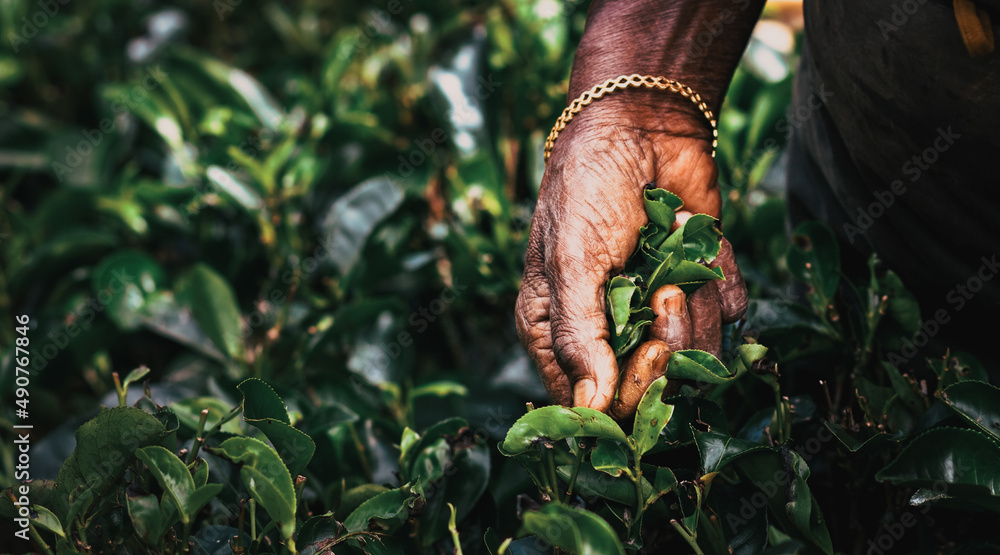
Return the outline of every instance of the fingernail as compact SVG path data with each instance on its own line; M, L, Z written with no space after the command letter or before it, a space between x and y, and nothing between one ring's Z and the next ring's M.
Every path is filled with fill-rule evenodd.
M597 393L597 385L595 381L591 379L580 379L574 386L574 405L577 406L590 407L592 404Z
M682 293L678 293L667 297L664 302L664 306L668 315L675 316L685 316L687 311L686 296Z

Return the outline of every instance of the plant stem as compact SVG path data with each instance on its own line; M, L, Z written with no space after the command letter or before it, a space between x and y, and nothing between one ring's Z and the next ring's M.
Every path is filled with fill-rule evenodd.
M676 520L671 520L670 523L675 529L685 540L692 549L696 555L705 555L698 544L694 535L690 534L682 524Z
M41 548L46 555L53 555L52 551L43 539L39 533L34 525L29 521L29 532L31 536L34 540Z
M549 480L551 481L550 490L550 494L555 501L560 501L559 488L554 459L553 448L543 448L546 465L549 476Z
M368 481L372 482L372 474L371 470L364 446L353 422L347 423L347 428L358 452L360 461L365 475Z
M249 499L250 513L250 522L251 532L250 536L252 542L257 540L256 533L255 510L256 506L255 499L251 498Z
M242 412L242 404L233 408L231 412L224 417L208 431L204 434L203 439L207 441L207 439L216 433L221 430L222 426L227 423Z
M572 497L573 491L580 467L581 467L583 458L585 452L582 441L577 444L578 449L577 456L575 461L573 471L570 478L566 493L566 498L568 499Z
M198 452L204 443L205 437L203 436L204 428L206 424L210 409L206 408L201 411L195 442L192 449L189 453L185 462L186 465L190 465L196 460Z
M633 528L636 523L641 523L641 519L645 508L645 501L643 497L642 485L641 455L639 452L634 440L631 437L626 443L631 453L634 462L635 472L629 472L629 476L632 480L636 490L636 513L627 525L627 531L629 538L633 538Z
M127 398L127 392L123 389L118 372L113 372L112 375L117 394L120 408L126 406Z

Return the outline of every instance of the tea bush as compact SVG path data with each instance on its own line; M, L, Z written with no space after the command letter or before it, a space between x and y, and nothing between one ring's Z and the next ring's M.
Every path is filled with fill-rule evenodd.
M776 81L748 60L733 79L720 120L719 160L726 235L738 254L753 297L746 319L725 329L723 355L680 351L642 399L635 421L617 422L595 411L550 406L515 336L512 315L530 218L543 168L542 141L563 105L571 56L585 21L586 2L278 2L96 0L84 2L0 1L0 137L0 260L0 391L4 400L0 511L4 552L89 553L612 553L678 550L700 553L819 553L933 549L967 553L995 550L1000 472L1000 403L983 367L967 353L887 363L922 328L919 310L896 276L872 259L868 278L857 284L842 278L837 241L821 224L804 224L786 241L778 159L788 126L791 72ZM678 395L661 398L666 380L684 380Z

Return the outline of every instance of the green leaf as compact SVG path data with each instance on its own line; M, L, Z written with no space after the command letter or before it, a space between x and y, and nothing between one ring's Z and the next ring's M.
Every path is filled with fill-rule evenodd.
M707 281L724 279L724 274L721 267L713 268L708 267L699 263L688 260L681 260L669 271L663 280L666 283L677 284L689 294L698 289L692 285L699 285Z
M339 533L341 525L334 517L333 513L327 512L326 514L314 516L305 521L299 529L296 536L297 545L301 553L321 554L325 549L329 549L333 544Z
M292 477L276 451L265 443L253 438L233 437L225 441L217 448L206 448L210 452L223 457L239 465L242 480L247 489L260 506L277 522L282 535L294 551L294 541L296 501Z
M336 510L337 514L348 515L366 501L390 489L382 485L374 484L362 484L346 491L342 494L339 505Z
M619 477L628 467L628 460L627 455L623 447L620 443L606 439L598 439L597 444L591 454L591 463L594 469L614 477Z
M674 396L664 401L674 407L671 417L661 433L661 439L651 451L655 452L678 447L694 442L693 429L726 433L728 427L726 417L719 405L708 399L686 396Z
M491 464L489 447L479 441L473 447L449 449L441 476L433 481L421 479L414 489L427 500L420 518L422 540L425 546L429 546L445 536L447 532L448 502L456 507L458 522L462 522L475 506L488 486ZM441 440L447 445L448 440ZM471 436L470 430L466 432Z
M614 477L594 469L591 465L582 464L579 470L575 486L575 490L581 497L590 502L600 499L605 499L633 507L637 504L635 486L631 479L625 476ZM567 484L572 474L572 465L562 465L557 468L557 476ZM642 490L646 499L656 495L652 486L644 476L642 480Z
M62 538L66 537L61 523L59 519L52 511L45 507L34 503L31 507L34 514L31 519L36 526L42 529L53 533Z
M131 331L140 327L144 316L150 312L149 304L157 294L167 287L167 281L165 273L159 264L145 253L127 250L116 252L102 259L95 268L92 277L92 285L95 297L106 306L108 316L121 329Z
M615 554L624 555L624 549L617 535L609 524L594 513L585 510L567 506L557 502L545 504L540 511L530 511L524 514L521 534L535 534L551 544L576 555L608 555Z
M413 388L410 392L410 400L425 396L444 397L452 395L461 396L466 396L469 388L457 382L448 380L440 380L421 385Z
M971 424L982 431L1000 440L1000 389L987 383L972 381L966 381L952 384L940 394L943 402Z
M170 410L174 412L181 424L192 430L196 430L200 419L200 412L207 408L209 412L206 422L206 428L210 429L231 412L232 407L224 401L215 397L196 397L179 401L170 405ZM231 434L240 434L241 430L238 420L233 418L221 426L221 431Z
M148 375L150 371L148 367L144 366L137 367L128 373L122 381L122 388L127 391L128 387L133 383L143 379L144 377Z
M243 417L248 421L252 420L257 421L269 419L273 419L285 424L290 424L290 420L284 403L278 394L265 382L257 378L248 378L240 383L237 388L243 395Z
M795 278L812 286L812 290L809 294L815 305L824 309L836 292L840 277L839 245L831 230L819 222L804 222L797 227L793 234L793 239L786 256L786 262L789 270Z
M195 319L204 332L222 352L235 359L242 359L244 355L244 345L241 337L241 317L234 291L226 279L209 266L200 262L190 272L185 292Z
M631 314L633 301L639 288L630 279L620 276L616 276L611 279L607 288L607 305L614 324L614 334L620 336L623 332Z
M669 231L676 219L675 212L683 206L683 203L677 195L664 189L656 188L644 190L644 200L645 210L649 220L661 228Z
M673 472L670 468L662 467L656 468L652 492L647 498L645 502L648 505L656 501L658 498L675 489L678 483L677 479Z
M461 430L469 425L465 419L458 417L451 417L432 425L416 438L416 443L409 448L405 454L401 452L401 467L411 474L417 473L416 462L416 458L421 454L447 436L453 436L458 435Z
M863 440L859 440L851 436L843 427L836 423L829 421L824 421L824 424L843 445L851 452L860 452L873 454L881 452L888 446L899 443L906 435L901 431L898 431L892 434L881 432L875 434Z
M148 468L164 491L164 495L169 497L174 503L184 524L189 524L205 504L217 495L223 488L223 484L211 484L197 488L189 470L178 457L168 450L160 446L150 446L137 451L136 455Z
M168 531L180 518L174 502L166 494L162 500L153 495L127 495L126 500L128 513L136 534L150 545L157 545Z
M527 452L532 446L541 441L556 441L570 437L592 437L610 439L623 442L627 439L620 427L607 415L599 411L583 407L570 408L552 405L530 411L517 420L508 432L501 447L501 452L509 457Z
M696 350L683 350L672 353L666 372L667 379L689 379L699 382L715 384L725 383L738 377L740 369L745 371L745 367L738 368L731 372L713 355L704 351Z
M155 417L135 407L116 407L103 410L95 417L81 426L76 432L76 448L60 469L57 482L64 491L71 492L82 486L100 491L117 481L134 459L136 449L159 442L165 434L164 425Z
M883 360L882 365L899 400L908 409L917 415L922 414L928 408L924 401L926 399L919 392L917 384L910 378L902 375L898 369L893 365Z
M644 319L634 323L628 323L625 327L622 335L611 334L610 344L614 352L616 357L621 357L632 349L637 346L644 336L647 327L652 324L652 320L648 319Z
M711 262L718 256L721 246L722 233L718 228L719 221L707 214L694 214L674 233L683 237L683 252L685 260L697 263L706 263Z
M344 522L345 527L348 532L359 532L374 529L391 534L400 528L407 517L408 504L413 496L408 487L402 487L379 494L363 503L348 516Z
M648 277L648 286L642 295L641 302L644 306L648 300L662 285L673 283L670 276L679 263L684 262L671 251L660 261L657 264ZM684 277L681 273L677 277Z
M797 453L786 450L776 451L759 445L757 449L750 449L728 462L768 497L767 507L778 528L815 546L821 553L833 554L830 536L819 507L806 482L809 476L809 467Z
M669 421L674 410L672 405L663 404L661 397L668 380L667 376L661 376L650 385L640 400L635 417L632 437L635 442L637 450L640 456L648 451L658 442L661 431Z
M890 270L877 280L878 289L881 294L888 295L888 313L900 326L904 332L912 336L920 330L921 321L919 303L911 292L906 289L898 275Z
M949 486L949 494L957 497L962 492L985 494L992 496L1000 496L1000 446L983 433L975 430L942 427L932 429L918 436L905 446L896 459L875 475L876 480L891 482L896 485L924 487L932 487L938 480Z
M246 419L247 423L261 430L272 444L281 458L286 464L292 476L301 475L315 453L316 447L315 443L308 434L290 425L269 418L260 420Z
M402 186L384 177L376 177L358 184L334 203L320 223L323 234L322 242L334 265L341 275L347 275L354 268L369 237L379 223L397 209L403 201L405 196Z
M206 171L206 177L223 195L245 210L248 214L255 214L264 207L264 201L256 191L241 181L231 173L219 166L211 165Z
M719 471L732 461L747 453L759 450L770 450L769 448L750 441L730 437L727 433L714 432L693 432L701 458L703 474L707 474Z

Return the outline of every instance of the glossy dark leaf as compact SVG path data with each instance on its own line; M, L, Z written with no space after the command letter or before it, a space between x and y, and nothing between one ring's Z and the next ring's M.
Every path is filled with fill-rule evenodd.
M595 447L591 453L591 463L594 469L614 477L619 477L628 467L628 457L624 448L620 443L607 439L598 439Z
M824 425L829 429L842 445L852 452L860 452L872 454L880 452L894 444L898 444L905 436L904 432L898 431L893 434L882 432L877 433L863 440L856 439L849 434L843 427L836 423L829 421L825 421Z
M522 533L538 535L554 546L578 555L610 555L615 554L624 555L624 549L612 527L604 520L592 512L567 506L556 502L545 504L541 510L525 513L523 522Z
M136 534L145 541L154 544L159 543L168 529L176 523L180 518L175 504L166 494L162 500L153 495L147 495L135 496L129 495L126 500L127 510Z
M273 448L254 438L233 437L225 441L217 448L208 450L214 454L218 454L240 466L240 474L244 485L256 501L277 522L283 538L294 548L296 500L292 478L278 454Z
M391 534L401 526L407 517L407 503L413 497L408 488L397 488L380 494L366 501L349 515L344 522L345 528L350 532L366 531L371 529L383 531Z
M193 268L189 274L184 293L195 319L203 331L209 336L216 347L232 358L241 359L245 350L241 332L241 317L233 288L226 279L208 265L201 263Z
M507 456L512 456L527 452L532 446L541 441L556 441L570 437L589 437L604 438L623 442L627 439L620 427L608 416L598 411L583 407L570 408L553 405L532 410L517 420L508 432L500 450Z
M1000 445L981 431L943 427L930 430L918 436L905 446L896 459L876 474L875 478L880 481L888 481L896 485L930 487L939 481L945 483L956 493L961 488L974 491L979 491L992 496L1000 496Z
M158 263L145 253L134 251L119 251L102 259L92 273L92 285L95 296L106 306L108 316L124 330L134 330L142 324L143 318L150 310L147 305L153 297L167 287L167 281L165 273Z
M327 255L341 275L347 275L356 265L369 236L379 223L397 209L404 199L404 190L395 182L380 176L358 184L332 205L320 223L323 234L323 246Z
M963 381L950 386L941 393L941 400L976 428L990 435L996 440L1000 440L1000 389L986 383L975 381Z
M667 368L666 376L670 379L687 379L699 382L714 384L725 383L738 377L737 372L729 370L713 355L704 351L694 350L683 350L672 353Z
M730 462L747 453L759 450L769 450L769 448L750 441L733 438L724 433L716 432L695 432L694 436L696 440L701 459L703 474L718 472Z
M688 444L694 442L694 436L692 430L713 431L720 433L727 433L728 427L726 417L719 405L707 399L685 396L675 396L668 399L664 402L671 404L674 408L671 418L661 433L661 439L651 451L655 452Z
M582 498L588 502L596 502L601 498L632 507L637 505L635 484L626 476L613 477L603 472L598 471L585 464L580 467L575 484L575 492ZM657 493L644 475L642 479L642 489L644 496L647 500L657 497ZM557 466L557 475L561 481L568 482L572 474L572 465ZM668 479L665 474L663 480Z

